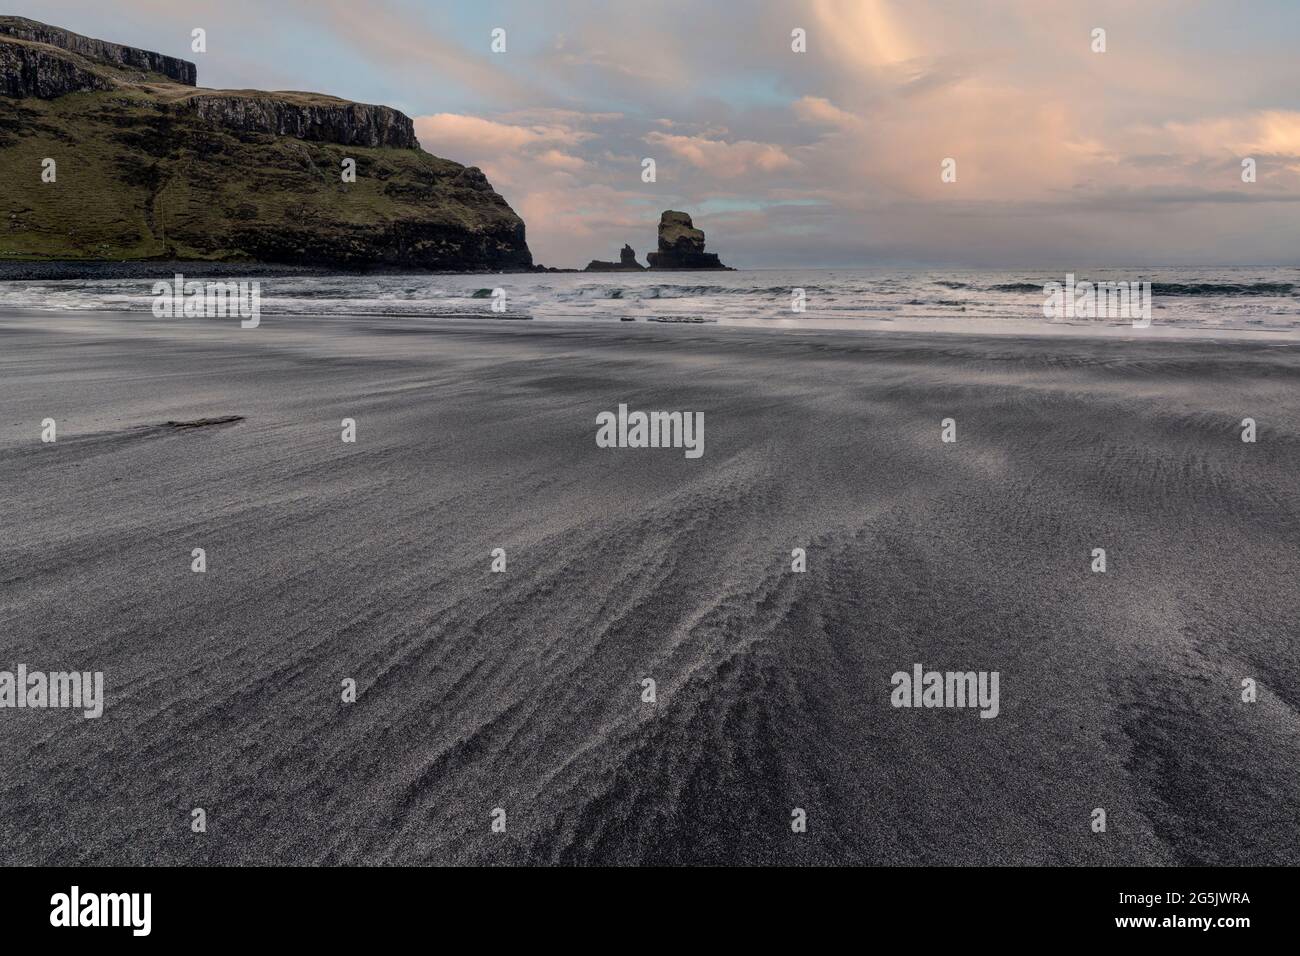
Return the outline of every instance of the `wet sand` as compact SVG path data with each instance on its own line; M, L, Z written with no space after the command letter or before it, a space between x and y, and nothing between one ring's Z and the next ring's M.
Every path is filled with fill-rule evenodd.
M654 326L270 317L248 332L233 321L49 314L0 316L0 668L104 671L105 715L0 709L0 861L8 864L319 863L662 863L1103 864L1300 863L1300 353L1294 345L988 338ZM891 673L928 668L1000 672L1000 713L890 707ZM596 447L596 415L618 408L704 411L705 453ZM1246 416L1259 421L1258 443L1238 439ZM957 420L957 443L940 442L941 419ZM791 573L794 547L807 548L808 572ZM1258 702L1241 702L1242 678L1258 681ZM194 547L207 549L207 573L190 572ZM1107 549L1107 573L1089 570L1094 547ZM57 419L58 442L39 441L44 418ZM357 420L356 444L340 441L341 419ZM194 807L207 810L207 833L190 831ZM807 810L807 833L791 832L794 807ZM642 702L642 679L657 681L657 703ZM496 547L507 552L506 572L489 572ZM1107 832L1089 829L1097 807L1107 809ZM346 678L358 682L356 703L340 701ZM506 833L491 832L496 807L506 810Z

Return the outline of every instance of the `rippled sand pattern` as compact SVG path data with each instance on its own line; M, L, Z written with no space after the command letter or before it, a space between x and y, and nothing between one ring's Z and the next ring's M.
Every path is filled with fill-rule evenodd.
M1300 863L1300 610L1300 365L1294 346L772 332L722 327L586 326L372 319L268 319L253 332L225 322L43 314L0 317L0 617L0 667L103 670L107 703L98 721L65 711L0 710L0 858L9 863ZM890 675L913 665L1001 672L1001 715L889 707ZM705 454L596 448L595 415L618 406L705 412ZM790 573L791 548L808 548L808 573ZM1108 573L1089 572L1091 548L1107 548ZM1241 678L1259 681L1259 703L1240 702ZM1238 440L1244 416L1259 420L1257 444ZM938 441L943 417L958 420L958 443ZM1089 831L1092 808L1108 809L1108 833ZM791 808L808 810L808 833L791 833ZM38 441L43 418L58 420L57 444ZM191 548L206 548L208 573L190 572ZM507 573L488 572L494 547L507 549ZM208 833L190 832L193 807L208 811ZM507 810L507 833L490 832L492 808ZM339 441L345 417L357 419L357 444ZM358 702L341 703L341 680L358 682ZM644 677L657 681L658 703L641 702Z

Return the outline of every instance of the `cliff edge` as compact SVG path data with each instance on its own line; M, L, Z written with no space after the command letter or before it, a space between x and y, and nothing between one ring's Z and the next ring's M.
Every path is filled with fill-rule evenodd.
M185 60L92 38L20 17L0 17L0 175L9 186L0 202L0 260L142 260L254 261L348 267L388 266L451 271L524 270L533 267L522 221L479 171L422 151L410 118L391 107L356 103L317 93L198 89L196 65ZM355 164L355 177L347 177L348 159Z

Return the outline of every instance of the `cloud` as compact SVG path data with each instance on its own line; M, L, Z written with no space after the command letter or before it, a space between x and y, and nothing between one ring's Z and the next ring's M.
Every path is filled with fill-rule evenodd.
M544 167L571 172L576 172L585 168L588 163L580 157L564 153L556 149L550 149L536 155L536 161Z
M539 125L527 126L495 121L479 117L445 113L415 118L414 122L417 136L425 150L440 155L461 155L481 158L494 157L506 152L544 144L570 142L585 135L569 127L558 125Z
M861 118L837 107L825 97L803 96L793 104L793 110L801 121L836 127L842 129L858 129L862 123Z
M755 171L769 173L791 168L798 164L780 146L752 141L727 142L698 136L688 136L652 131L643 138L653 146L661 146L672 155L684 160L693 166L709 171L713 175L729 179Z
M549 264L580 265L599 254L608 258L610 250L646 231L653 236L648 197L618 182L639 185L639 160L628 155L620 161L629 171L623 175L609 167L619 161L609 156L608 128L624 119L620 113L543 108L510 111L490 117L443 113L417 117L414 122L421 144L427 151L481 167L495 187L525 220L535 260Z
M1171 142L1202 156L1232 154L1239 157L1254 154L1300 159L1300 112L1284 110L1264 110L1243 115L1223 117L1209 117L1190 122L1168 122L1161 128L1170 135Z
M809 44L823 43L833 57L850 69L868 71L914 59L921 54L920 43L911 36L915 28L908 29L905 15L885 0L812 0L811 9L816 27Z
M288 0L307 18L334 32L379 67L394 67L404 72L408 79L440 75L478 95L510 99L517 103L531 101L540 91L511 72L498 68L484 56L470 51L437 29L422 17L412 15L410 9L389 0L371 0L361 5L348 0Z

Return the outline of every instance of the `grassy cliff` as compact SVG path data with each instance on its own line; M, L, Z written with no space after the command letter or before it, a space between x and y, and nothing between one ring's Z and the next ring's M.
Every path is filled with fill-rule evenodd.
M402 267L455 270L524 269L532 266L521 220L478 170L430 155L417 146L409 119L397 111L316 94L202 90L138 67L86 57L69 48L22 39L4 28L18 18L0 18L0 174L7 187L0 201L0 259L179 259ZM343 159L356 161L356 183L342 182ZM42 182L42 162L55 160L56 182Z

